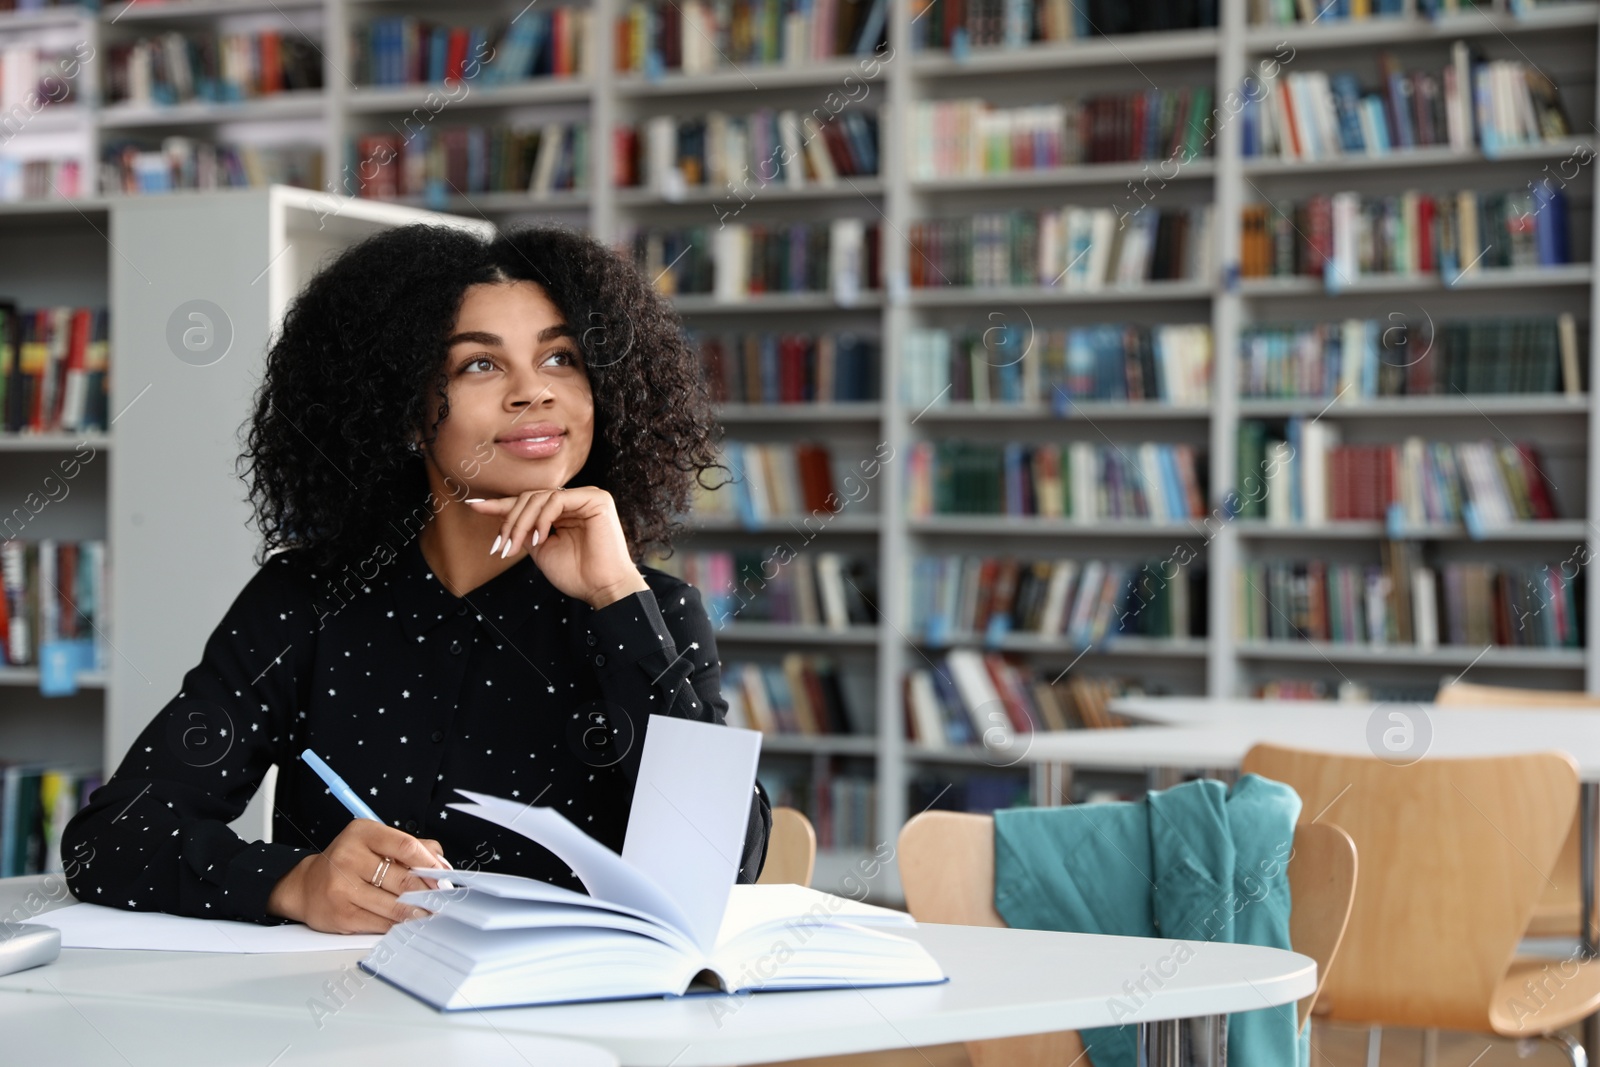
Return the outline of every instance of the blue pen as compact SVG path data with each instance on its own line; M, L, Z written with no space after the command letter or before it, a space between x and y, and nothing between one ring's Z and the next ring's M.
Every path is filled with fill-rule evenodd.
M357 818L369 819L380 823L384 822L376 814L335 771L310 748L305 748L300 756L318 775L328 786L333 795ZM453 883L445 879L435 879L439 888L454 889Z

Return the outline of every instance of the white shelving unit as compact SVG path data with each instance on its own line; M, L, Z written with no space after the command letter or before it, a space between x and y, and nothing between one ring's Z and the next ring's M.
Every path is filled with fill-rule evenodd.
M868 761L878 786L875 839L890 843L907 815L910 776L997 772L1003 758L913 745L903 736L900 688L904 670L938 650L919 639L906 607L909 560L926 551L1151 559L1178 544L1199 545L1209 575L1208 636L1179 641L1120 640L1089 650L1080 669L1161 680L1182 691L1233 696L1257 680L1285 676L1426 684L1467 669L1483 681L1600 689L1600 642L1583 650L1443 649L1433 652L1237 640L1232 582L1241 563L1262 558L1374 558L1381 525L1354 522L1312 530L1214 518L1191 526L906 516L903 460L916 440L940 438L1191 442L1206 454L1211 509L1233 485L1239 421L1321 412L1327 401L1238 399L1237 339L1248 324L1426 313L1436 320L1484 314L1575 312L1586 329L1589 382L1597 380L1595 160L1570 186L1575 264L1550 270L1486 270L1449 287L1436 277L1364 278L1334 294L1314 279L1237 279L1241 205L1326 192L1520 188L1581 147L1600 148L1596 119L1600 3L1542 4L1523 17L1496 6L1429 21L1418 16L1285 27L1247 25L1245 0L1220 0L1220 27L953 55L912 52L909 2L890 0L891 56L869 76L856 59L658 79L612 75L612 26L624 0L596 0L587 77L475 91L432 120L445 125L586 117L595 131L590 188L537 201L515 193L452 195L440 207L487 223L551 217L611 238L623 224L716 226L721 190L691 189L677 199L612 186L609 129L653 115L817 106L849 77L867 89L851 107L887 109L880 124L880 175L825 189L766 188L746 195L739 222L856 216L883 226L883 289L842 307L828 294L771 294L731 304L700 294L676 298L687 325L698 330L864 330L883 338L880 402L774 407L727 405L722 412L728 438L757 441L824 439L847 463L883 444L895 450L862 503L827 519L813 539L798 519L751 530L729 521L703 520L683 548L763 546L785 536L878 559L881 625L834 634L738 622L720 634L723 662L809 647L872 659L878 728L875 737L769 737L772 758ZM1084 294L1039 287L957 290L908 288L907 227L925 216L1001 208L1122 203L1144 164L1097 164L983 179L911 179L907 119L915 101L980 96L1004 107L1101 92L1206 84L1224 101L1257 59L1293 48L1289 69L1368 70L1378 49L1395 51L1404 66L1442 68L1455 39L1469 38L1493 58L1519 58L1549 69L1581 134L1570 142L1495 153L1426 150L1308 163L1242 159L1238 121L1220 122L1211 158L1195 160L1159 191L1158 206L1212 202L1219 283L1167 282ZM1203 408L1083 402L1065 420L1044 409L983 406L914 410L903 401L898 353L911 329L992 325L991 313L1048 327L1103 322L1209 322L1214 336L1213 402ZM87 102L60 121L82 125L91 162L108 132L298 125L323 139L327 172L337 172L346 136L395 121L422 103L427 89L352 87L341 71L351 29L367 17L407 10L445 21L508 20L522 4L399 6L372 0L169 0L85 16L72 12L0 17L0 39L45 23L79 25L100 50L110 37L250 17L315 28L325 56L323 92L226 108L131 112ZM1503 434L1537 440L1551 452L1563 522L1497 531L1481 545L1455 527L1412 530L1439 559L1552 560L1577 547L1592 559L1600 550L1593 510L1600 498L1600 434L1591 397L1472 395L1342 402L1326 412L1356 441L1396 440L1411 432L1456 439ZM31 300L103 302L118 259L104 244L105 221L121 203L100 198L77 206L17 204L0 211L7 253L0 257L0 292ZM0 715L0 752L51 741L66 719L90 721L102 697L90 694L50 704L67 715ZM1013 634L997 646L1059 670L1084 650ZM0 491L14 488L44 444L0 442ZM822 858L817 885L833 886L871 854L844 852ZM141 352L112 344L119 376L137 366ZM899 895L891 873L871 886L885 900ZM1589 596L1586 632L1600 627L1600 599ZM217 597L237 591L243 573L228 572ZM30 676L12 671L7 692L25 692ZM192 634L172 636L170 647L195 648ZM111 677L112 701L123 699L123 679ZM112 410L127 401L121 376Z

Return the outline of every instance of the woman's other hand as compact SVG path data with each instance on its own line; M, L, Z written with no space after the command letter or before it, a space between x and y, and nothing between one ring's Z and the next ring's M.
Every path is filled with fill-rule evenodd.
M525 491L516 496L465 501L475 512L503 516L499 538L490 549L503 556L526 545L534 562L555 587L568 596L581 599L597 609L649 586L631 559L612 495L599 487L586 486L567 489L542 489Z

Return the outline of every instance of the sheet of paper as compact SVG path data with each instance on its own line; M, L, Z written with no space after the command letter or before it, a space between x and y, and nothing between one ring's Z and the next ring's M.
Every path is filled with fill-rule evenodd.
M754 791L761 736L760 732L662 715L650 715L621 858L661 886L687 915L692 938L707 952L715 943L729 896L737 878Z
M301 923L267 926L229 920L208 920L156 912L138 912L81 902L30 917L27 922L53 926L62 931L62 948L140 949L232 953L296 952L372 948L381 937L377 934L336 934L317 931Z
M470 798L474 803L451 802L445 806L479 816L524 836L549 850L570 867L592 896L605 901L620 904L659 919L694 939L687 917L672 895L647 875L632 867L614 852L571 823L556 809L517 802L458 788L454 791Z

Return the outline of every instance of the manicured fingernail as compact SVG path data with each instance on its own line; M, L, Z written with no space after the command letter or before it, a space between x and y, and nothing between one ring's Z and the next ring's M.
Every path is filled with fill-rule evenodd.
M499 548L502 540L502 536L497 536L494 543L491 548L490 553L492 556Z
M453 869L453 867L443 855L438 855L437 858L440 866L446 869Z
M539 531L535 530L533 534L532 540L530 546L533 547L537 545L539 541Z
M484 502L484 498L469 498L464 501L467 503L475 503Z
M508 539L505 544L505 545L500 554L502 559L506 558L511 550L514 546L514 543Z

